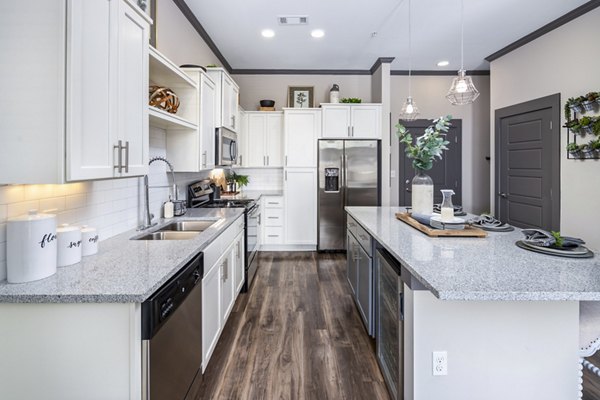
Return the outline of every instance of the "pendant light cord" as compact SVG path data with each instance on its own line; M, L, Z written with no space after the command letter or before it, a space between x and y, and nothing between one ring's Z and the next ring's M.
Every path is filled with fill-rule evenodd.
M464 0L461 0L461 70L464 70Z
M411 81L412 59L412 47L411 26L411 0L408 0L408 30L409 52L409 60L408 81L408 92L409 98L411 95Z

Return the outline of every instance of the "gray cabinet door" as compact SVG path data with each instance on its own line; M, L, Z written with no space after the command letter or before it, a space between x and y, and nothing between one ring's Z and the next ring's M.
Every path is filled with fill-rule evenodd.
M347 232L347 278L351 288L353 294L355 295L357 290L358 277L357 270L357 264L358 252L360 247L357 241L351 233Z
M358 258L357 263L358 269L357 273L358 277L358 286L356 296L358 307L368 332L371 336L373 323L372 312L372 260L361 246L358 246Z

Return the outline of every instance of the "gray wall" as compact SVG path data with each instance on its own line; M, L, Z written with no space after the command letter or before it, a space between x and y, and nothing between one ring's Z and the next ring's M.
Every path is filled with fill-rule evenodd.
M267 99L275 100L275 107L279 110L287 105L287 94L289 86L314 86L315 107L318 107L320 103L329 103L329 91L336 82L340 88L340 97L355 97L360 98L365 102L371 102L371 75L232 75L240 87L240 104L246 111L254 111L258 110L260 99Z
M490 129L493 139L494 131L493 111L504 107L557 93L561 93L561 107L569 97L584 95L588 92L600 90L600 76L597 72L600 61L600 53L595 51L600 33L600 9L597 8L524 46L496 60L491 63L491 101L490 110L492 114ZM567 160L566 155L567 134L566 129L562 128L556 133L561 135L561 232L567 235L583 237L593 249L600 250L600 243L598 203L600 196L600 161ZM490 195L492 205L495 199L492 185ZM490 147L493 156L494 150L494 141L490 140ZM494 182L495 177L492 169L489 179Z
M489 129L490 125L489 102L489 96L490 76L473 76L473 82L481 94L474 104L463 106L452 106L445 97L454 76L412 76L412 96L420 111L420 118L431 119L450 114L455 118L462 119L462 168L463 206L468 212L479 213L490 210L489 199L489 162L484 159L489 153ZM408 76L392 76L391 83L392 98L391 102L392 124L392 156L391 169L395 170L396 178L392 178L391 197L391 205L398 205L399 177L399 146L395 128L402 105L408 94Z

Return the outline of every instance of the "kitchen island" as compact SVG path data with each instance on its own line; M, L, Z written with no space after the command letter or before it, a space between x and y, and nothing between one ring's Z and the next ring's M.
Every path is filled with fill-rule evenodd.
M580 387L579 334L579 300L600 300L600 260L597 255L591 259L568 259L537 254L516 247L515 242L523 237L519 230L505 233L489 233L488 238L431 238L395 218L395 213L405 209L392 207L346 207L348 214L369 233L378 246L385 249L401 266L404 289L403 378L405 399L528 399L537 398L562 400L578 398ZM448 374L444 376L433 376L432 355L434 351L447 351Z

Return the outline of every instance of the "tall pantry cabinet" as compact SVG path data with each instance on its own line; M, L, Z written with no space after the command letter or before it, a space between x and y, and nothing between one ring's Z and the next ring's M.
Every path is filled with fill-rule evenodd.
M321 129L321 111L317 109L284 109L284 189L285 213L284 224L286 245L304 246L308 249L313 249L317 242L317 142Z
M125 0L64 0L60 1L30 0L3 3L0 15L0 74L3 78L3 92L11 95L0 98L0 130L3 134L3 144L0 149L0 183L61 183L72 181L144 175L148 170L148 40L150 19L138 8Z

